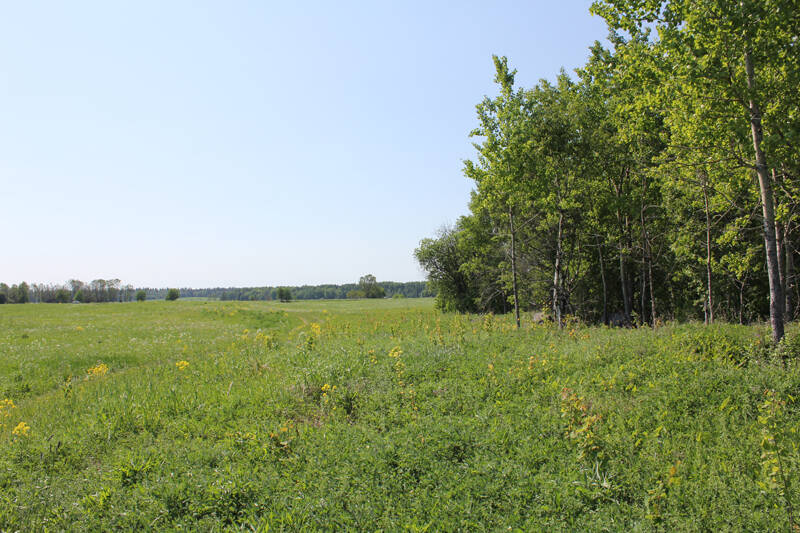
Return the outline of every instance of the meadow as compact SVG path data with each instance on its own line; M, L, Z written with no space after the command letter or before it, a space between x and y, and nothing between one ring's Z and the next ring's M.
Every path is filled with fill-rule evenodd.
M371 301L253 302L187 301L73 305L0 305L0 530L192 530L529 531L791 531L798 520L800 472L800 378L796 332L775 352L765 326L667 324L655 329L613 329L572 324L562 330L526 319L518 332L507 316L439 314L427 298Z

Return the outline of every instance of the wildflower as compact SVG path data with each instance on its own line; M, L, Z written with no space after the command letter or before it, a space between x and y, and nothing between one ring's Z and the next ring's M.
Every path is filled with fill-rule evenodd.
M7 398L0 401L0 427L3 427L3 420L11 415L10 410L15 408L13 401Z
M175 365L178 369L182 371L186 369L189 365L189 361L182 360L177 362L176 361Z
M30 426L22 420L12 431L13 436L27 436L30 430Z
M310 327L314 336L318 337L320 336L322 332L321 327L318 323L312 323L311 322Z
M109 369L107 365L103 363L98 363L98 364L88 369L87 370L88 377L100 377L106 374Z
M388 354L389 357L395 358L399 358L403 353L403 352L399 346L394 346L396 347L392 348Z
M76 331L82 331L85 329L81 326L77 326L76 329Z

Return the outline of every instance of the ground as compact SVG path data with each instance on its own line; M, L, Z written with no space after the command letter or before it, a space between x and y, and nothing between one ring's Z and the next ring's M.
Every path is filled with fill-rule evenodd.
M110 529L403 530L788 530L798 503L800 427L800 378L791 341L774 355L765 326L667 325L658 329L623 330L572 325L561 331L526 319L516 332L509 317L439 314L428 299L294 302L290 303L193 301L74 305L0 305L0 530L106 530Z

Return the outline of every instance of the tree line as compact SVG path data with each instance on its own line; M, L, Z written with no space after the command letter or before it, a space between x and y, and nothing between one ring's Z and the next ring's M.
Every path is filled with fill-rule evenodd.
M407 282L376 282L373 277L372 284L364 285L360 283L311 285L276 287L271 286L259 287L192 289L181 289L181 297L205 297L223 300L248 300L252 301L263 300L281 300L278 293L281 288L289 291L292 299L301 300L330 299L340 299L364 297L376 297L379 286L384 292L377 297L392 297L396 295L410 298L429 297L434 295L425 281Z
M30 284L23 282L9 286L4 283L0 283L0 304L9 303L69 303L75 301L83 303L132 301L136 295L136 291L132 285L123 285L120 279L97 279L88 283L75 279L71 279L65 284Z
M200 297L224 300L240 300L244 301L271 300L287 301L292 300L399 297L417 298L434 296L426 282L377 282L374 276L366 275L361 278L358 283L338 285L307 285L294 287L210 288L184 288L178 289L156 288L135 288L129 284L123 285L119 279L104 280L98 279L88 283L73 279L64 284L30 284L23 282L10 286L0 282L0 304L11 303L67 303L122 302L150 300L176 299L180 297Z
M420 244L414 255L427 273L441 309L467 312L515 312L544 309L560 325L569 314L594 323L654 324L661 319L702 318L707 324L720 319L743 323L769 316L775 342L783 336L783 322L797 316L800 302L796 271L798 190L800 168L800 100L796 93L800 76L800 7L796 0L596 0L591 9L608 22L610 47L594 43L587 63L571 76L563 71L554 81L542 80L530 89L515 86L515 72L504 57L494 57L497 93L477 104L477 126L471 133L477 154L464 164L464 174L475 183L467 215Z

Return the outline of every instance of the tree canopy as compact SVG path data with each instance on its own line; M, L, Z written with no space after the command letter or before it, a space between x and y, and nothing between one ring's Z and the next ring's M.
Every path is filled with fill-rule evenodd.
M475 157L465 162L464 174L475 183L469 214L434 238L423 240L414 254L437 292L440 309L463 311L543 310L561 325L568 315L605 323L642 324L672 318L728 319L743 322L769 316L775 342L783 336L783 321L797 315L800 298L794 265L796 258L800 124L800 102L795 93L800 74L800 8L796 1L778 0L729 2L720 0L596 0L591 9L609 22L611 47L593 44L588 62L573 75L563 72L553 81L543 80L530 89L515 86L515 72L506 57L494 57L496 93L476 106Z

